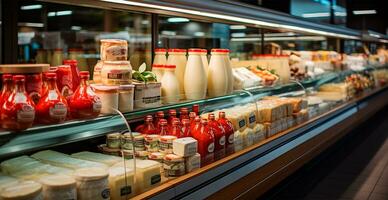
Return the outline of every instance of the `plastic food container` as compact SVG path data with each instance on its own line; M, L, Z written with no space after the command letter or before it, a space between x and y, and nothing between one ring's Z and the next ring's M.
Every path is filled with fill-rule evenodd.
M106 144L102 144L97 147L103 152L103 154L116 156L120 156L120 149L112 149L106 146Z
M101 110L101 114L114 114L116 113L115 108L117 111L118 107L118 102L119 96L118 91L119 87L117 86L108 86L98 85L94 85L92 86L95 90L96 95L101 99L101 103L102 105Z
M110 199L110 194L108 182L108 173L105 169L99 168L83 168L75 171L74 176L76 180L77 186L77 194L78 200L103 200Z
M169 154L164 157L164 162L163 166L164 170L164 175L167 177L175 177L180 176L185 174L185 162L183 157L173 154Z
M102 65L101 74L101 82L105 85L124 85L131 84L132 80L132 68L129 62L130 61L104 61Z
M124 61L128 60L128 44L126 40L112 39L102 39L104 40L100 40L101 44L100 48L101 60L108 61Z
M121 134L119 133L110 133L112 134L107 134L106 139L106 141L107 147L115 149L119 149L121 145Z
M134 141L132 141L132 138L130 133L126 133L122 135L121 140L121 145L122 149L128 150L132 150L134 144L135 151L144 151L145 149L145 137L139 133L135 132L133 132ZM133 142L133 146L132 144Z
M177 137L175 136L168 135L166 136L162 136L160 137L159 146L159 151L166 154L172 154L173 152L173 140L177 139Z
M134 104L134 85L120 85L119 88L119 106L118 104L119 111L124 112L128 112L133 110Z
M146 83L148 84L142 83L134 83L135 87L135 100L134 104L135 108L148 108L157 107L161 105L161 83L159 82L155 82L151 83Z
M151 134L153 135L146 135L145 138L145 146L147 151L152 152L158 152L159 150L159 143L160 137L159 135L155 135Z

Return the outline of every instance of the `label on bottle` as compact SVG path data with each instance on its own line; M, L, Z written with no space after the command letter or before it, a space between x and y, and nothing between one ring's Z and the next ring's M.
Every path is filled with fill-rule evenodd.
M35 113L35 111L33 107L29 105L25 104L23 105L22 105L21 109L17 111L17 121L23 123L30 123L34 121Z
M58 95L56 91L54 90L49 90L48 95L48 100L57 100L58 99Z
M214 151L214 147L215 147L214 143L210 143L207 149L209 153L212 153Z
M49 113L50 117L54 119L61 120L59 121L64 121L67 115L67 109L66 105L61 102L59 102L54 105L54 106L50 108Z
M230 134L232 135L229 135L228 139L228 143L231 144L235 143L234 142L234 134Z
M14 100L16 104L19 103L26 103L27 101L27 97L23 94L25 93L18 92L17 94L16 92L15 98Z
M219 144L221 145L225 145L225 136L222 136L219 140Z
M95 98L94 100L93 107L93 112L100 112L102 107L102 104L100 99L99 98Z

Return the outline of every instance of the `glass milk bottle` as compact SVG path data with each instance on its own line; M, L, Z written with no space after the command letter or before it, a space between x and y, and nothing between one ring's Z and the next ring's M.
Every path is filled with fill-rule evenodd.
M176 65L175 74L178 80L180 86L180 99L184 99L185 98L184 91L184 86L183 88L184 82L184 77L186 65L187 64L186 51L185 49L169 49L168 52L169 55L167 61L167 65Z
M205 71L206 72L206 76L207 76L208 70L209 65L207 55L207 50L205 49L201 49L201 57Z
M179 82L175 74L175 70L176 66L174 65L165 65L164 68L164 73L163 77L161 81L162 88L162 94L163 102L168 104L172 103L176 103L179 102L180 92L179 85L180 87Z
M158 64L153 64L152 67L152 71L155 75L157 79L158 82L162 82L161 81L163 77L164 71L164 65Z
M158 64L165 65L167 62L166 54L167 50L165 49L155 49L155 54L153 64Z
M234 80L233 76L232 67L230 62L229 51L230 53L229 49L224 49L224 57L226 69L228 80L227 94L231 94L233 91L233 86Z
M206 97L207 85L207 81L206 74L201 57L201 49L189 49L188 54L189 54L185 72L184 81L184 88L186 99L191 100L195 100L202 99Z
M224 50L222 49L212 49L208 72L208 95L211 97L221 96L226 94L228 87L228 79L225 62L224 55Z

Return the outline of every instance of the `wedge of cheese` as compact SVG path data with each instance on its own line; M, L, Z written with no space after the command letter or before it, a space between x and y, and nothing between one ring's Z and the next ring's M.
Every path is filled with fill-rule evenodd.
M111 200L126 200L135 195L134 178L134 173L132 168L116 167L111 167L109 170L109 178L110 196Z

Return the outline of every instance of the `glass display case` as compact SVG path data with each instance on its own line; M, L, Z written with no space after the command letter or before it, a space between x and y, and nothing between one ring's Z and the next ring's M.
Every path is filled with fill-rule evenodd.
M48 84L60 88L56 96L68 94L63 104L56 104L48 110L51 118L69 107L63 123L41 124L33 119L32 126L23 130L9 130L8 125L15 101L16 92L2 93L0 97L2 128L0 132L0 198L23 183L35 189L30 195L61 198L61 194L51 191L49 182L65 184L74 197L90 199L166 199L240 198L259 196L344 135L354 124L359 123L387 104L388 58L384 42L364 40L357 31L309 22L284 14L217 1L211 4L203 0L193 2L161 1L120 1L58 0L38 1L18 1L17 9L17 61L20 65L0 65L4 92L9 85L17 85L26 80L25 100L31 95L29 86L40 82L41 95L33 109L18 109L13 121L21 124L32 117L31 112L37 110L32 118L38 119L40 106L47 95L54 99ZM63 93L65 75L80 76L80 87L74 87L73 94ZM85 107L78 104L82 95L88 100L85 104L100 115L86 118L79 117ZM191 93L201 83L202 98L190 98ZM176 71L184 67L184 81L180 83ZM101 182L95 187L91 185L88 175ZM171 78L159 77L158 67ZM72 71L74 63L78 64L79 73ZM358 52L358 48L367 49L371 53ZM164 64L158 64L160 58L164 58ZM178 86L186 88L182 93Z

